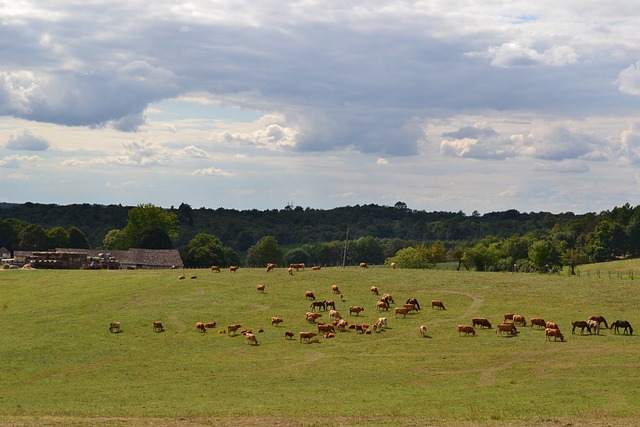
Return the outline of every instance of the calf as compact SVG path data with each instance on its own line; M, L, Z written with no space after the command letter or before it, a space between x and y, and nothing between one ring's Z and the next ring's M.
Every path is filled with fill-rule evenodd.
M257 291L261 293L264 293L265 289L265 285L263 284L258 284L256 287Z
M379 301L376 303L376 307L379 312L383 310L388 311L389 307L388 303L384 301Z
M162 322L158 321L154 322L153 323L153 331L156 332L162 332L164 331Z
M472 336L476 336L476 332L473 326L465 325L458 325L457 328L459 335L462 333L464 333L466 337L467 336L470 334L472 334Z
M375 286L371 286L370 289L370 291L376 295L379 295L378 288Z
M282 320L284 319L277 317L272 317L271 320L271 325L273 326L277 326L284 321Z
M329 317L331 318L338 319L336 320L342 319L342 317L339 312L335 310L331 310L329 313Z
M308 312L306 316L306 322L309 323L315 323L315 320L320 317L322 317L322 314L318 313L316 313Z
M445 310L445 307L442 301L436 300L432 300L431 305L432 308L436 308L440 309Z
M492 326L490 322L489 322L487 318L479 317L475 317L473 318L472 319L472 326L479 326L482 328L486 328L484 327L491 328Z
M419 328L419 331L423 339L424 338L427 336L427 329L425 325L421 325Z
M333 293L337 294L341 294L340 293L339 287L335 284L333 284L331 288Z
M232 325L228 325L227 331L229 335L230 334L233 332L234 336L236 334L238 329L240 329L241 325L239 324L234 324Z
M550 341L551 336L553 336L555 342L559 338L563 341L564 341L564 337L562 333L561 333L559 329L555 329L547 328L545 329L546 339Z
M245 334L246 339L249 344L256 345L257 347L258 343L256 336L251 333L246 333L248 334Z
M294 333L289 331L286 331L285 334L285 339L293 339L294 335Z
M305 298L307 299L314 300L316 299L314 293L311 291L306 291L305 294Z
M111 322L110 324L109 331L113 333L117 333L121 332L121 323L119 322Z

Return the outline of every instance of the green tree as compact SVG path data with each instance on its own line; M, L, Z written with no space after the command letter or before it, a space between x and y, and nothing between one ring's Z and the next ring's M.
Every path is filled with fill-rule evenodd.
M129 247L134 247L150 249L169 249L174 247L173 243L178 235L178 226L176 213L166 211L162 208L149 204L142 204L130 210L128 216L128 222L123 230Z
M534 267L540 272L547 272L552 264L552 247L547 241L539 240L533 243L529 249L528 254L529 259Z
M33 224L29 224L21 230L18 236L18 250L33 251L43 251L48 249L48 238L45 231L41 226Z
M258 267L259 266L266 266L267 263L274 263L278 265L284 265L283 252L278 245L277 240L272 236L265 236L256 244L249 248L247 255L245 264L248 266Z
M495 269L501 257L501 253L498 247L498 242L487 244L481 242L470 248L466 248L463 258L465 267L469 268L472 267L476 269L476 271L487 271Z
M124 231L119 229L113 229L107 232L103 240L103 245L104 249L111 250L125 250L129 248L127 240Z
M202 268L212 266L210 265L226 266L224 248L220 240L216 237L212 235L204 233L198 233L189 243L182 256L185 266L192 267L198 267Z
M58 226L49 229L45 231L48 239L48 248L67 248L71 247L69 244L69 235L66 229L62 227Z
M590 239L589 250L594 260L599 262L604 261L611 260L618 256L626 255L628 246L627 240L627 236L622 226L617 222L607 220L603 220L598 224L590 235Z
M568 266L570 269L570 274L575 276L575 267L584 263L588 262L588 257L583 252L579 250L574 248L570 248L565 251L562 256L561 259L564 265Z
M73 248L88 249L91 247L87 238L85 234L77 227L73 226L68 228L67 233L68 233L69 247Z

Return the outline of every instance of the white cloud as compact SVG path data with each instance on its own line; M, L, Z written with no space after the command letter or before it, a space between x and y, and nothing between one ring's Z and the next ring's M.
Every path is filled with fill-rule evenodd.
M623 93L629 94L631 95L640 96L640 61L639 61L631 65L626 68L618 74L618 84L619 90Z
M10 155L0 159L0 167L7 168L18 168L22 163L27 162L35 162L40 160L40 157L35 155L30 156L18 155Z
M192 174L192 175L197 176L220 176L229 177L234 175L230 173L218 168L212 167L207 168L195 170Z
M22 134L17 136L11 135L8 141L5 146L6 148L11 150L34 151L45 151L49 148L50 144L46 139L40 137L34 136L28 129L23 129Z

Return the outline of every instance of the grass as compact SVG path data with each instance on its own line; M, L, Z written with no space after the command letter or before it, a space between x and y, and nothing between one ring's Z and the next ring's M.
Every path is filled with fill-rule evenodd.
M610 321L620 318L640 326L637 308L640 304L639 281L608 278L373 268L331 268L286 275L286 270L240 269L236 274L186 270L187 280L177 281L178 271L0 271L0 425L212 425L424 425L555 425L562 423L598 425L637 425L640 420L638 337L620 336L604 329L601 336L571 335L571 321L601 313ZM349 322L373 322L381 315L374 310L377 297L369 292L371 284L395 296L397 305L412 295L424 305L419 313L397 318L386 312L390 328L379 334L363 335L348 331L314 345L284 339L284 331L315 331L303 318L310 305L303 292L311 289L319 299L336 299L337 308ZM471 316L482 316L497 324L507 311L558 322L567 342L546 342L544 332L525 328L515 337L498 337L494 330L479 330L476 337L457 336L456 325L470 323ZM195 321L217 321L219 330L234 322L255 330L264 326L257 347L246 344L244 337L195 332ZM348 305L363 305L366 311L359 317L348 315ZM110 321L121 321L124 332L116 334L107 332ZM433 310L428 306L431 299L443 300L448 310ZM166 332L152 333L152 321L163 320ZM330 292L336 282L345 296L344 303ZM284 317L283 326L270 327L270 316ZM422 323L428 326L428 338L422 339L417 330ZM258 282L267 285L264 295L255 290Z

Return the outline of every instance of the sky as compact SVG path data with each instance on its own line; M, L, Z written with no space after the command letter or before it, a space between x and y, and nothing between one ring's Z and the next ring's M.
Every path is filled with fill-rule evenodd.
M282 209L287 205L321 209L368 204L393 206L399 200L413 210L487 213L515 209L522 212L599 212L640 200L640 4L624 1L428 1L240 0L228 1L0 0L0 202L69 203L175 206L185 203L193 208Z

